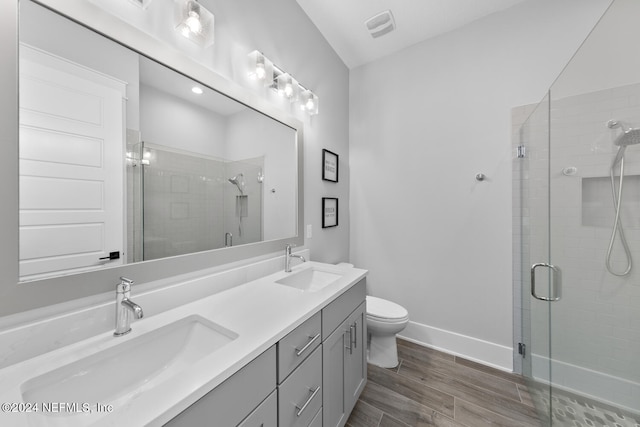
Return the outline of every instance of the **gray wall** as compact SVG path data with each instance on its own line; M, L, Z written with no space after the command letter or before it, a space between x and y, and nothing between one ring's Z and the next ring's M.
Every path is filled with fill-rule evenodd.
M511 210L511 166L514 155L510 145L510 111L513 106L539 102L609 4L608 0L536 0L523 3L355 70L350 75L350 130L352 185L351 209L354 219L351 229L351 260L369 271L368 284L370 293L396 301L407 308L412 322L404 333L406 337L508 369L512 367ZM475 174L486 173L487 181L476 182Z

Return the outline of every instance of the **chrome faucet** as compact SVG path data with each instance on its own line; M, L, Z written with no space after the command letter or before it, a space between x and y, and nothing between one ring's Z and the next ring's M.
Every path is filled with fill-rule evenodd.
M130 323L131 319L130 316L132 312L137 320L143 317L143 311L141 307L132 301L130 299L131 286L133 285L134 281L125 277L120 277L120 282L116 288L116 327L113 335L117 337L120 336L125 335L131 331Z
M291 272L291 258L299 258L302 262L306 262L306 260L303 256L291 253L292 246L291 244L287 244L285 250L285 272Z

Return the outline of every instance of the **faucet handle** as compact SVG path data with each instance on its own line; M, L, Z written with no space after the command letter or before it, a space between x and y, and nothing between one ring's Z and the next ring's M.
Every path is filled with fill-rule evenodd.
M120 278L120 282L117 286L116 288L117 292L126 292L130 291L131 286L134 284L134 280L121 276Z

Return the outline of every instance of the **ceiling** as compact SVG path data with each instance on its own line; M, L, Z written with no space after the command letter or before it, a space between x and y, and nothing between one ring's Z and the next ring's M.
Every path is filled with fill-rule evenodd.
M525 0L296 0L340 57L349 68L354 68L401 50L414 44L450 31L491 14L508 8ZM374 39L370 34L364 22L369 18L388 9L392 11L397 28L388 34Z
M207 87L198 83L191 79L161 64L142 55L139 55L139 63L140 85L146 85L179 98L191 104L194 104L223 116L229 116L245 110L247 107L239 102ZM203 94L196 94L191 90L195 85L203 90Z

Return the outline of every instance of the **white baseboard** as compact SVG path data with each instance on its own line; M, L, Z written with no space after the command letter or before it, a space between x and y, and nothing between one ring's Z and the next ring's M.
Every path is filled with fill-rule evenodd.
M441 329L410 321L407 326L398 336L404 339L441 351L452 354L496 368L504 371L513 372L513 348L501 345Z
M640 413L640 383L635 382L557 360L552 360L551 365L551 374L554 387L597 400L634 413ZM549 357L533 354L532 359L534 380L549 384Z

